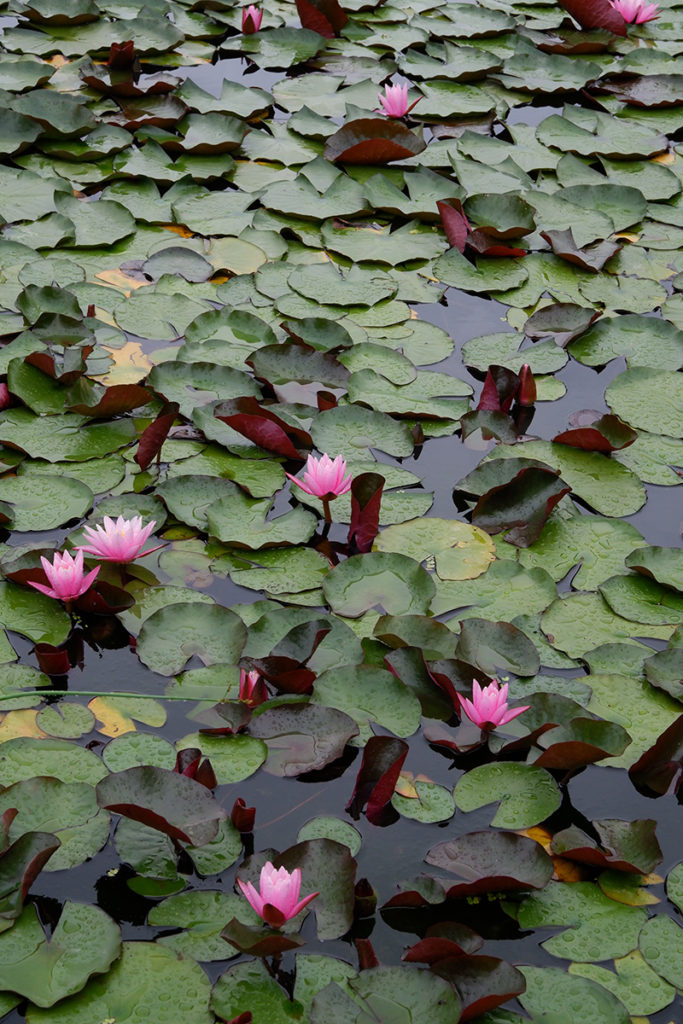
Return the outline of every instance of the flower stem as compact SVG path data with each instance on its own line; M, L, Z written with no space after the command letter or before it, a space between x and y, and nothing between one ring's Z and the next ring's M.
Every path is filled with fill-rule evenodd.
M330 503L329 499L322 498L322 501L324 517L326 523L331 524L332 520L331 516Z
M29 697L39 697L43 698L72 696L76 697L131 698L177 701L201 701L202 698L174 695L111 691L68 690L64 689L56 690L46 689L44 690L17 690L11 693L0 695L0 702Z

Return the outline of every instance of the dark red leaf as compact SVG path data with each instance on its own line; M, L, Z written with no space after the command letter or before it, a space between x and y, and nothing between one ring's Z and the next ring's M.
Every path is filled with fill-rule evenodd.
M507 530L505 540L520 547L528 547L537 539L550 513L564 495L572 489L551 469L529 467L521 469L510 481L494 487L481 496L472 512L472 523L492 534Z
M374 736L369 739L364 748L362 762L351 799L346 809L355 819L359 818L362 808L367 804L366 817L373 824L382 824L382 813L390 802L402 767L409 749L408 744L397 738L382 736Z
M500 257L520 258L527 255L527 250L507 244L494 235L488 233L482 229L475 229L468 235L467 244L475 254L491 258Z
M405 962L433 964L448 958L466 955L466 951L455 941L441 937L425 937L407 950L402 957Z
M379 117L366 117L352 120L343 126L327 140L324 151L325 158L333 162L372 165L382 165L395 160L405 159L418 154L425 148L424 140L395 119Z
M288 458L304 461L305 457L301 455L294 445L294 441L303 448L310 449L313 445L311 437L307 432L288 423L263 405L254 397L242 397L221 403L214 411L215 416L249 439L267 450Z
M304 944L304 940L298 935L284 935L278 931L268 927L253 927L243 924L238 919L234 918L226 924L220 936L241 952L260 957L271 956L299 947ZM279 913L280 919L284 916Z
M62 353L57 354L47 350L40 351L28 354L25 358L25 362L68 387L75 383L87 370L86 360L93 350L93 346L86 345L75 347L66 347Z
M18 809L14 808L8 808L0 817L0 854L5 852L9 845L9 829L14 819L18 813Z
M145 470L159 454L179 411L179 403L169 402L164 405L154 421L141 433L135 460L141 470Z
M361 938L355 938L355 944L358 957L359 971L377 967L381 964L376 955L373 947L369 939Z
M456 247L460 253L464 253L468 234L470 230L470 226L459 199L453 199L446 201L437 201L437 205L443 226L450 245Z
M70 660L69 653L67 649L63 647L56 647L47 643L39 643L34 646L34 651L40 670L50 676L67 674L72 666Z
M502 1004L525 991L526 987L525 979L522 973L506 961L495 957L478 955L453 958L441 961L432 968L433 972L452 984L459 995L463 1005L460 1022L468 1021Z
M135 604L135 597L123 588L98 579L90 589L78 598L75 603L78 610L86 614L107 615L116 614L129 608Z
M519 388L520 379L518 375L505 367L493 364L488 369L479 402L477 406L477 410L493 411L507 413L510 408Z
M627 32L625 19L610 5L609 0L559 0L560 4L578 23L582 28L591 29L606 29L619 36L626 36Z
M333 38L338 35L347 22L348 16L336 0L295 0L302 27L316 32L326 38Z
M553 854L601 868L637 874L650 874L662 860L662 852L655 835L656 821L652 819L629 821L617 819L592 821L599 838L599 843L577 826L571 826L554 835L551 846Z
M383 488L386 480L381 474L369 472L360 474L353 479L351 487L351 521L348 534L347 543L360 553L369 552L379 529L379 518Z
M200 748L186 748L178 752L174 771L196 781L210 790L216 788L217 782L210 760L207 758L202 761L202 754Z
M96 404L90 405L80 400L80 396L76 397L80 389L78 381L75 387L76 395L72 389L67 397L67 406L71 411L94 418L110 418L131 411L148 403L152 397L151 393L145 388L135 384L129 384L113 385L107 388L104 393Z
M322 390L323 391L318 391L316 397L318 409L321 412L336 407L338 404L336 396L330 392Z
M577 426L562 432L554 437L553 441L590 451L602 452L607 454L627 447L634 443L638 436L636 431L613 414L605 414L592 421L590 419L581 426ZM589 416L593 415L593 410L583 410Z
M652 746L642 754L640 758L629 770L631 780L638 790L648 796L669 794L678 792L683 778L683 714L670 727L663 732Z
M252 1024L253 1020L253 1014L249 1011L245 1011L226 1023L229 1024Z
M239 832L245 834L253 831L256 811L256 807L248 807L242 798L237 798L233 806L230 817L232 823Z
M377 903L377 895L367 878L362 878L356 883L354 891L354 916L359 918L372 916L375 911Z

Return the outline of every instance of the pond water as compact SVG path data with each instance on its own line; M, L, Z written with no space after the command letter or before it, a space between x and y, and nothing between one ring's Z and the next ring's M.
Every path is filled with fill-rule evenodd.
M0 813L11 809L0 842L0 1019L5 1024L137 1024L426 1023L675 1024L683 1006L681 811L683 576L680 537L683 179L682 8L664 3L659 19L627 30L577 29L561 8L492 0L474 4L395 0L382 4L320 0L268 3L260 32L241 35L242 9L223 0L73 0L73 10L50 0L11 1L0 12L0 370L9 392L0 415L1 562ZM41 559L73 548L104 515L154 519L161 549L121 567L104 563L94 587L70 609L36 591ZM306 915L265 938L235 879L256 881L265 859L303 871L303 893L320 890ZM345 457L354 491L324 505L285 480L300 473L309 452ZM510 705L529 708L500 728L475 728L458 700L495 677L509 684ZM210 759L217 778L209 788L172 772L177 751L191 746ZM384 82L407 83L415 111L393 120L375 109ZM239 669L256 669L266 679L268 701L249 712L239 700ZM254 831L240 835L228 819L237 797L256 810ZM39 871L20 843L48 844L61 841ZM375 472L385 477L378 525L371 512ZM529 401L522 366L528 359L538 392ZM370 535L366 543L348 534L352 515Z

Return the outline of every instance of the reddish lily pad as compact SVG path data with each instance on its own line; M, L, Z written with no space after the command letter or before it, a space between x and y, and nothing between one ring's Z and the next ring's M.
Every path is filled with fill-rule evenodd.
M157 829L174 838L200 847L211 841L217 834L220 822L227 818L227 813L206 788L199 783L183 775L153 766L131 768L105 777L95 788L99 805Z
M553 875L552 861L539 844L528 838L511 832L482 831L470 833L453 840L440 843L430 849L425 858L428 863L457 875L464 880L450 886L447 892L448 898L459 898L493 892L533 889L542 889Z
M425 141L394 118L371 117L352 119L327 140L324 152L326 159L338 163L369 165L381 165L415 156L425 149Z

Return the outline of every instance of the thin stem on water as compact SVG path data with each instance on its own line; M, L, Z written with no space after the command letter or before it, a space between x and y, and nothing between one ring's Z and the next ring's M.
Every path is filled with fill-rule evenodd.
M192 701L211 700L211 698L203 698L175 695L112 691L69 690L65 689L56 690L47 689L43 690L18 690L12 693L0 695L0 702L29 697L38 697L45 699L52 697L75 696L73 697L134 698L175 701Z

